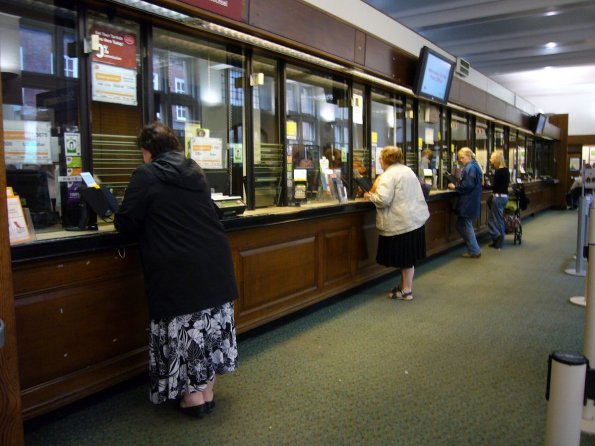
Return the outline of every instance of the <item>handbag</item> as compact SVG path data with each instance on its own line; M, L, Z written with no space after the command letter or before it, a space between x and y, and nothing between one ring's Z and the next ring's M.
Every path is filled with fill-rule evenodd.
M423 180L418 178L420 183L420 184L424 197L425 200L428 201L430 194L431 189L432 187Z

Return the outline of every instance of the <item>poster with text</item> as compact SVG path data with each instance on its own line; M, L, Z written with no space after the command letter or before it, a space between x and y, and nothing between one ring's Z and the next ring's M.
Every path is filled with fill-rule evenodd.
M95 101L123 104L137 106L136 70L132 70L99 63L92 63L92 99Z
M192 138L191 153L191 158L197 162L203 169L221 169L225 168L223 161L223 147L222 140L219 138L196 137Z
M46 165L52 163L51 158L51 125L49 122L33 121L4 120L4 137L5 159L6 164L21 164L19 163Z
M137 52L137 40L135 34L112 29L108 27L95 25L91 29L91 33L99 36L99 50L93 53L92 58L92 99L98 101L137 106L137 90L136 86L137 66L136 56Z

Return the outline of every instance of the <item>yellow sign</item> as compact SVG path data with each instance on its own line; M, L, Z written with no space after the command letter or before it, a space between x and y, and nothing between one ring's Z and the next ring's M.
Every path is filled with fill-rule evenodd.
M288 120L286 124L286 134L288 139L297 139L297 122Z
M372 144L377 144L378 140L378 133L373 131L372 133L371 131L371 136Z

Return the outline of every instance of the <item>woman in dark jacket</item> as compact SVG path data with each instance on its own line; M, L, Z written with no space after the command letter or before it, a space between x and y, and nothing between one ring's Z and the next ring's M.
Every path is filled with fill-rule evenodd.
M230 248L226 235L212 205L209 188L202 170L193 160L185 158L175 133L165 125L157 122L145 127L140 133L139 142L145 163L135 170L114 223L117 230L137 238L141 256L150 317L149 368L151 383L150 400L157 405L169 399L181 398L180 409L198 418L214 409L214 375L234 371L237 365L237 349L234 318L233 301L238 296Z
M482 187L482 171L475 159L475 153L470 149L465 147L460 149L457 153L458 160L464 167L462 171L460 182L456 185L453 183L448 183L448 188L455 190L459 193L456 228L465 242L468 251L462 255L466 258L477 259L481 257L481 251L476 238L473 225L473 220L479 218L480 214Z

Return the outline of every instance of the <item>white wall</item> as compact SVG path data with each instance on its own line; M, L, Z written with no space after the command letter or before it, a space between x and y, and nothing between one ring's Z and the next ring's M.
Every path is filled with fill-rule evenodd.
M452 61L456 58L428 41L413 31L360 0L303 0L307 3L343 20L400 48L412 54L417 56L422 47L426 45L449 57ZM532 101L519 97L512 91L475 70L471 68L469 76L464 81L482 90L490 93L530 114L535 114L537 110ZM556 113L564 113L556 111Z
M595 92L591 93L586 92L581 94L577 93L573 94L542 96L531 96L531 100L541 111L548 112L555 110L555 114L569 114L569 124L568 135L591 135L595 134Z

